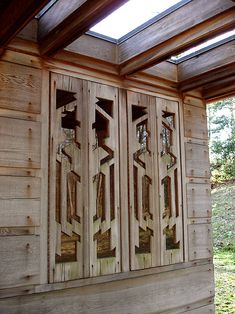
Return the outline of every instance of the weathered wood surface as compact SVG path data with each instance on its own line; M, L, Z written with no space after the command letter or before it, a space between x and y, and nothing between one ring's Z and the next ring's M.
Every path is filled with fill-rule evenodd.
M96 0L95 3L91 0L81 1L73 1L69 7L67 1L63 0L57 4L56 8L51 8L47 14L52 16L45 17L41 26L39 22L39 27L41 51L43 55L52 55L68 45L87 31L94 25L110 14L113 11L119 7L128 0ZM61 20L57 21L58 20L56 12L63 12L64 16ZM48 18L50 26L47 30L45 27L48 23ZM69 15L67 12L67 10L71 11ZM55 24L51 23L53 19ZM59 5L61 7L58 9ZM54 20L55 15L55 22Z
M203 258L208 258L212 257L212 228L210 224L193 224L188 226L189 240L189 257L190 261Z
M1 217L0 222L0 227L13 227L36 226L40 226L40 199L0 199L0 213Z
M204 139L204 140L208 139L207 123L207 119L204 108L199 108L194 106L186 105L184 107L184 111L185 131L185 137L189 137L193 138Z
M30 113L40 113L41 97L41 72L40 70L27 67L11 63L4 62L0 62L0 108L7 108L7 109L23 111Z
M12 1L8 1L8 5L4 6L1 11L0 14L0 47L5 47L14 37L33 17L47 4L49 0L21 0L20 2L17 0Z
M208 178L210 177L210 173L209 158L208 146L199 144L190 143L186 143L185 149L186 153L186 173L188 177L195 177Z
M41 137L40 122L26 121L23 120L0 117L0 135L1 133L0 142L0 166L9 167L40 168L41 141Z
M211 188L209 183L199 183L201 184L188 183L187 186L187 199L188 217L190 218L211 217L211 194L210 192Z
M8 313L13 314L20 313L35 314L42 313L42 314L50 312L52 314L59 313L69 313L73 314L77 313L90 314L118 314L129 313L148 314L153 313L158 314L166 312L169 313L176 313L175 308L185 306L185 311L187 311L187 306L209 298L214 294L213 289L212 278L213 274L212 265L205 265L182 270L137 278L97 285L93 286L89 286L57 292L27 296L22 296L15 298L10 298L0 301L0 309L2 313Z
M207 129L206 108L202 99L194 97L190 97L186 95L184 98L184 125L185 147L185 158L186 180L184 181L186 194L187 220L188 227L186 231L188 235L188 252L190 261L197 260L203 258L210 258L212 255L212 234L210 218L211 216L211 203L210 184L209 180L210 176L209 149L207 142Z
M85 34L66 47L66 50L83 55L94 58L98 59L115 64L117 63L118 59L117 49L117 45L113 43L94 37L86 34Z
M231 1L221 0L208 1L206 0L192 1L156 22L120 44L119 60L121 64L120 72L123 76L151 66L165 60L171 56L180 52L193 45L194 46L204 39L222 32L224 27L225 30L234 28L234 5Z
M0 289L19 286L26 285L35 284L39 284L39 264L40 258L39 241L39 237L34 235L30 236L29 235L25 236L0 236L0 279Z

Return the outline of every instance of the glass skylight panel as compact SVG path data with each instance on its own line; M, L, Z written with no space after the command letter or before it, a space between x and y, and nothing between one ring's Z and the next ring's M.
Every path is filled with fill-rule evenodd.
M208 47L210 47L210 46L218 43L218 44L222 41L229 38L230 37L235 36L235 28L234 30L227 32L221 35L215 37L207 41L188 50L178 55L174 56L171 57L171 60L175 61L179 61L185 57L186 57Z
M152 18L168 9L174 5L182 1L180 0L129 0L128 2L114 12L92 28L89 30L115 39L119 39L144 23L148 21Z

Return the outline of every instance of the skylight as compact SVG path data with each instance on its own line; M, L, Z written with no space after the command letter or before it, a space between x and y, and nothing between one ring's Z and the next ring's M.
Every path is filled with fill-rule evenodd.
M210 49L210 46L217 44L219 45L225 43L223 42L230 39L233 40L235 39L235 28L234 30L227 32L221 35L215 37L203 43L185 51L185 52L180 53L179 55L173 56L171 58L172 61L176 61L181 62L181 61L189 56L191 57L193 55L199 53L201 50L208 49L206 48Z
M99 34L110 37L115 39L119 39L144 23L148 21L157 15L163 12L176 4L185 1L177 0L129 0L128 2L114 12L92 28L90 30Z

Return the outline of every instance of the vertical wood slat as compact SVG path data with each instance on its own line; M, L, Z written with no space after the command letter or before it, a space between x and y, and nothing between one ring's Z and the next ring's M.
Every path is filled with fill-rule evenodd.
M181 160L179 136L179 124L180 120L179 115L179 106L178 102L157 98L156 103L157 109L158 131L157 129L158 137L158 158L159 164L160 204L161 238L161 263L165 265L174 263L183 262L183 256L184 244L183 240L182 207L181 176ZM173 243L167 244L167 238L169 237ZM169 185L169 192L166 191L165 185ZM165 204L167 195L169 205ZM169 123L167 119L173 119ZM170 142L166 145L165 141L169 141ZM163 148L164 144L169 147ZM169 132L167 136L164 132ZM170 211L169 214L166 209Z
M114 87L93 83L88 83L88 93L89 97L88 101L89 119L88 125L89 143L89 170L88 174L89 180L89 226L90 268L90 276L94 276L121 272L120 232L120 212L119 189L119 157L118 118L118 90ZM109 195L112 191L110 184L110 167L113 167L114 181L114 185L113 196ZM114 205L114 217L112 217L111 210L111 197L112 197ZM103 203L98 203L100 198Z
M83 128L83 122L81 121L82 91L82 81L78 79L61 75L52 74L51 87L51 103L50 148L50 238L50 244L49 248L50 262L50 281L62 281L75 279L83 277L83 232L82 228L83 224L83 205L82 194L79 193L79 184L75 180L76 190L75 202L78 203L77 210L73 215L80 215L80 222L77 222L74 218L69 216L69 212L68 202L72 198L69 183L69 173L71 166L76 171L82 170L80 157L71 150L71 156L64 155L67 146L60 148L61 142L65 140L65 135L62 129L62 117L66 114L67 107L63 106L58 109L57 96L58 90L70 92L76 95L74 99L76 103L77 113L75 119L79 125ZM55 213L57 204L56 203L56 188L60 187L60 196L59 200L60 204L60 221L57 221ZM56 163L61 163L61 181L56 185L56 179L58 172L56 174ZM74 250L75 260L71 257L64 259L55 257L70 253ZM83 135L80 131L76 130L76 141L80 141ZM79 172L80 180L83 179ZM62 156L60 153L62 150Z
M128 148L128 140L127 117L127 98L125 90L121 89L119 92L119 143L120 151L119 155L120 161L120 211L121 218L120 220L121 230L121 268L122 272L126 272L130 270L129 247L129 231L130 233L129 226L129 212L128 207L129 209L128 188L128 158L127 154Z
M156 266L160 264L160 254L158 242L159 237L158 214L158 201L155 197L157 194L157 169L155 165L155 137L156 131L153 117L155 116L155 97L154 97L127 91L128 125L129 169L130 221L130 257L131 269L141 269ZM143 181L146 177L149 181L149 189L146 196L143 187ZM144 208L143 200L145 197L149 198L149 208Z

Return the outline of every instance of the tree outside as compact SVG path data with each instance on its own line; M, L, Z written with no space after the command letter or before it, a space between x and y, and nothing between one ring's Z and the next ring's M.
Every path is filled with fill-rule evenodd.
M235 314L235 98L231 98L209 105L208 106L209 144L210 148L210 155L212 179L212 211L213 215L212 219L213 231L215 273L216 291L215 303L216 305L216 314Z

